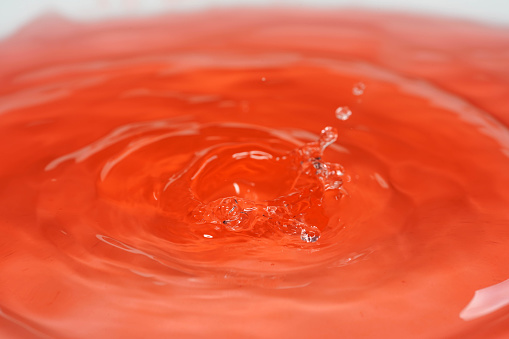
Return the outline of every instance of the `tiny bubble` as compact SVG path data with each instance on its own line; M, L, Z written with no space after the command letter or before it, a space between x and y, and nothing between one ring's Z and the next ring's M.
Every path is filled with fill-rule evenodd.
M353 95L358 96L362 95L363 94L366 87L364 83L360 82L359 82L355 84L352 90Z
M351 110L346 106L341 106L343 107L338 107L335 112L337 118L344 121L348 119L352 114Z
M262 76L261 81L265 82L267 80L265 79L267 78L263 77Z

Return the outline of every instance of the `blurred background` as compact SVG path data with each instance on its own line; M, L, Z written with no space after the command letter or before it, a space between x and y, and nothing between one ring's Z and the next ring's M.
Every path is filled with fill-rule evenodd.
M200 9L247 6L267 6L316 7L339 8L343 7L356 8L367 8L375 10L408 12L426 15L438 15L477 21L491 25L500 25L509 26L509 0L184 0L41 0L0 0L0 39L12 34L19 28L39 15L50 12L56 12L74 20L99 20L117 17L129 17L153 15L159 13L171 11L190 11Z

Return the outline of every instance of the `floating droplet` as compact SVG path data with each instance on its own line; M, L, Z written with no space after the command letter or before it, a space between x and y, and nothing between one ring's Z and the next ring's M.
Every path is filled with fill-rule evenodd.
M348 119L352 114L351 110L346 106L341 106L343 107L338 107L335 112L337 118L344 121Z
M358 96L362 95L363 94L366 87L364 83L360 82L359 82L355 84L352 90L353 95Z

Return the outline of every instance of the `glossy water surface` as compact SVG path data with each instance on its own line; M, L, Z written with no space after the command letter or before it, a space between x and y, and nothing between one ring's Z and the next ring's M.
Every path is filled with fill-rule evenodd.
M502 338L509 333L509 265L509 58L509 30L457 21L354 11L327 12L259 10L226 10L134 20L79 24L52 17L43 18L0 42L0 336L11 338L383 338Z

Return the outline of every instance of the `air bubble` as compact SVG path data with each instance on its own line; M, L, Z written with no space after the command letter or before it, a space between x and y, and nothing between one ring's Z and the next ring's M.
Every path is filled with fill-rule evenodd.
M352 114L351 110L346 106L340 106L342 107L338 107L335 112L337 118L340 120L344 121L348 119Z

